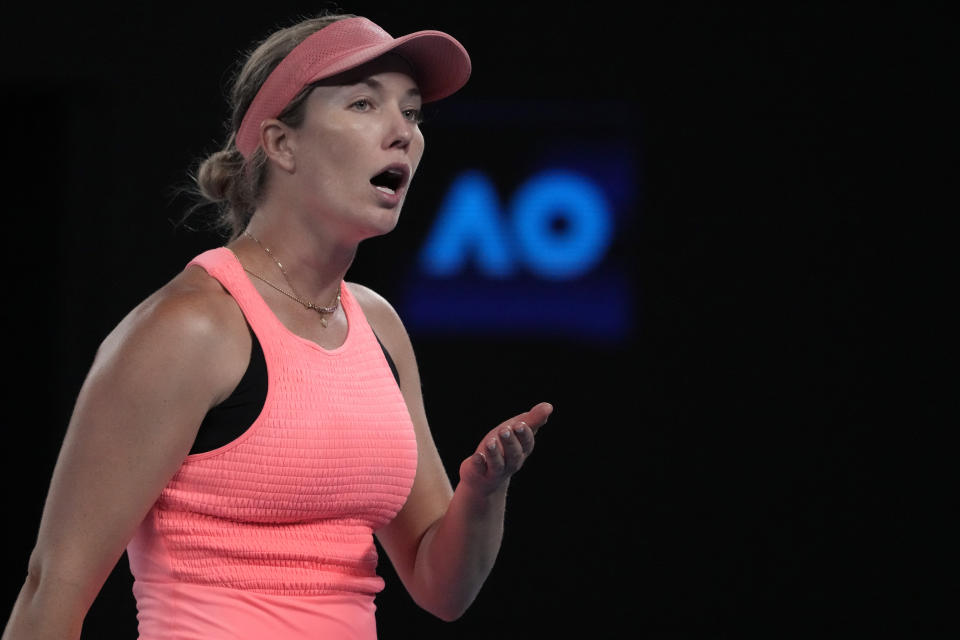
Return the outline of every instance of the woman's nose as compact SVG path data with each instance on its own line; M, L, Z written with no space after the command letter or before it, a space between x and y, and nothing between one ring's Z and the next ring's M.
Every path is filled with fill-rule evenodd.
M415 123L406 117L402 111L397 111L391 116L390 127L387 139L389 148L405 148L409 146L414 134Z

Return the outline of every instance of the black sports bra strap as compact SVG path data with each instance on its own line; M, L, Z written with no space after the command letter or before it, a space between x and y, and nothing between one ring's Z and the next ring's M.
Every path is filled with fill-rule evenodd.
M231 442L243 434L258 418L265 404L268 387L268 378L265 357L260 342L248 324L251 337L251 352L248 367L237 386L228 398L208 411L199 428L190 455L214 450ZM398 371L393 360L381 341L376 337L398 386L400 383Z

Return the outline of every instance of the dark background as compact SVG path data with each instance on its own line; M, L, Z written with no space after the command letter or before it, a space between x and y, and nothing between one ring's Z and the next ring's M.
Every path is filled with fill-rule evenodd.
M887 8L841 3L783 3L730 7L723 3L640 3L630 13L602 5L409 2L390 5L356 1L341 8L370 17L395 35L429 27L451 32L470 50L476 71L458 100L614 101L634 115L639 205L620 242L627 244L638 322L629 340L610 345L569 339L414 335L432 428L450 474L488 428L541 399L557 406L534 455L512 485L502 555L478 601L460 621L446 625L417 610L383 561L388 587L378 598L381 637L527 638L549 636L558 628L596 636L733 637L755 630L771 636L928 625L952 591L933 586L947 574L930 541L943 524L922 505L946 480L945 468L923 457L937 451L927 427L942 426L944 380L934 373L940 350L933 335L940 302L924 302L945 254L919 250L932 235L928 214L950 217L949 208L923 197L948 180L946 167L927 162L940 143L941 91L956 81L943 44L952 27L938 5L910 3ZM5 140L3 258L7 382L3 485L7 539L3 607L12 606L26 569L52 468L77 392L99 342L128 311L219 238L173 225L191 201L175 191L196 159L220 145L226 75L238 53L272 29L327 5L276 0L248 10L226 2L32 5L5 10L1 94ZM362 247L350 277L392 297L398 265L411 261L422 225L402 223L395 233ZM87 619L84 638L135 638L135 610L125 558L108 581ZM439 146L493 167L511 148L458 144L439 131ZM434 159L429 148L417 181L429 184ZM589 300L576 299L570 307L589 315ZM416 216L415 188L404 213Z

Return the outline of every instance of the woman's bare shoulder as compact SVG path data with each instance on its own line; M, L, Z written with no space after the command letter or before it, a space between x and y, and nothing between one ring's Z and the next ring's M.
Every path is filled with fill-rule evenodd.
M400 322L400 318L392 304L382 295L367 286L354 282L347 282L348 287L359 305L367 317L373 316L380 320L385 320L389 322Z
M144 332L161 334L170 331L180 336L213 337L234 325L238 330L243 328L242 314L233 299L220 283L200 268L191 266L180 273L136 306L119 324L108 339L129 338Z
M135 307L102 342L97 354L97 361L115 361L119 359L132 363L164 363L187 375L214 376L213 382L219 397L221 388L232 389L244 370L249 356L250 338L243 315L235 301L219 282L200 268L191 266L180 273Z

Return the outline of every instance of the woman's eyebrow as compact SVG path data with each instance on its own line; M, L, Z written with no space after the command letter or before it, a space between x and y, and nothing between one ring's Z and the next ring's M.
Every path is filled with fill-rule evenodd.
M382 91L384 85L379 81L372 77L368 77L361 80L358 84L364 84L377 91ZM418 87L414 86L406 91L405 95L413 97L419 97L421 93Z

